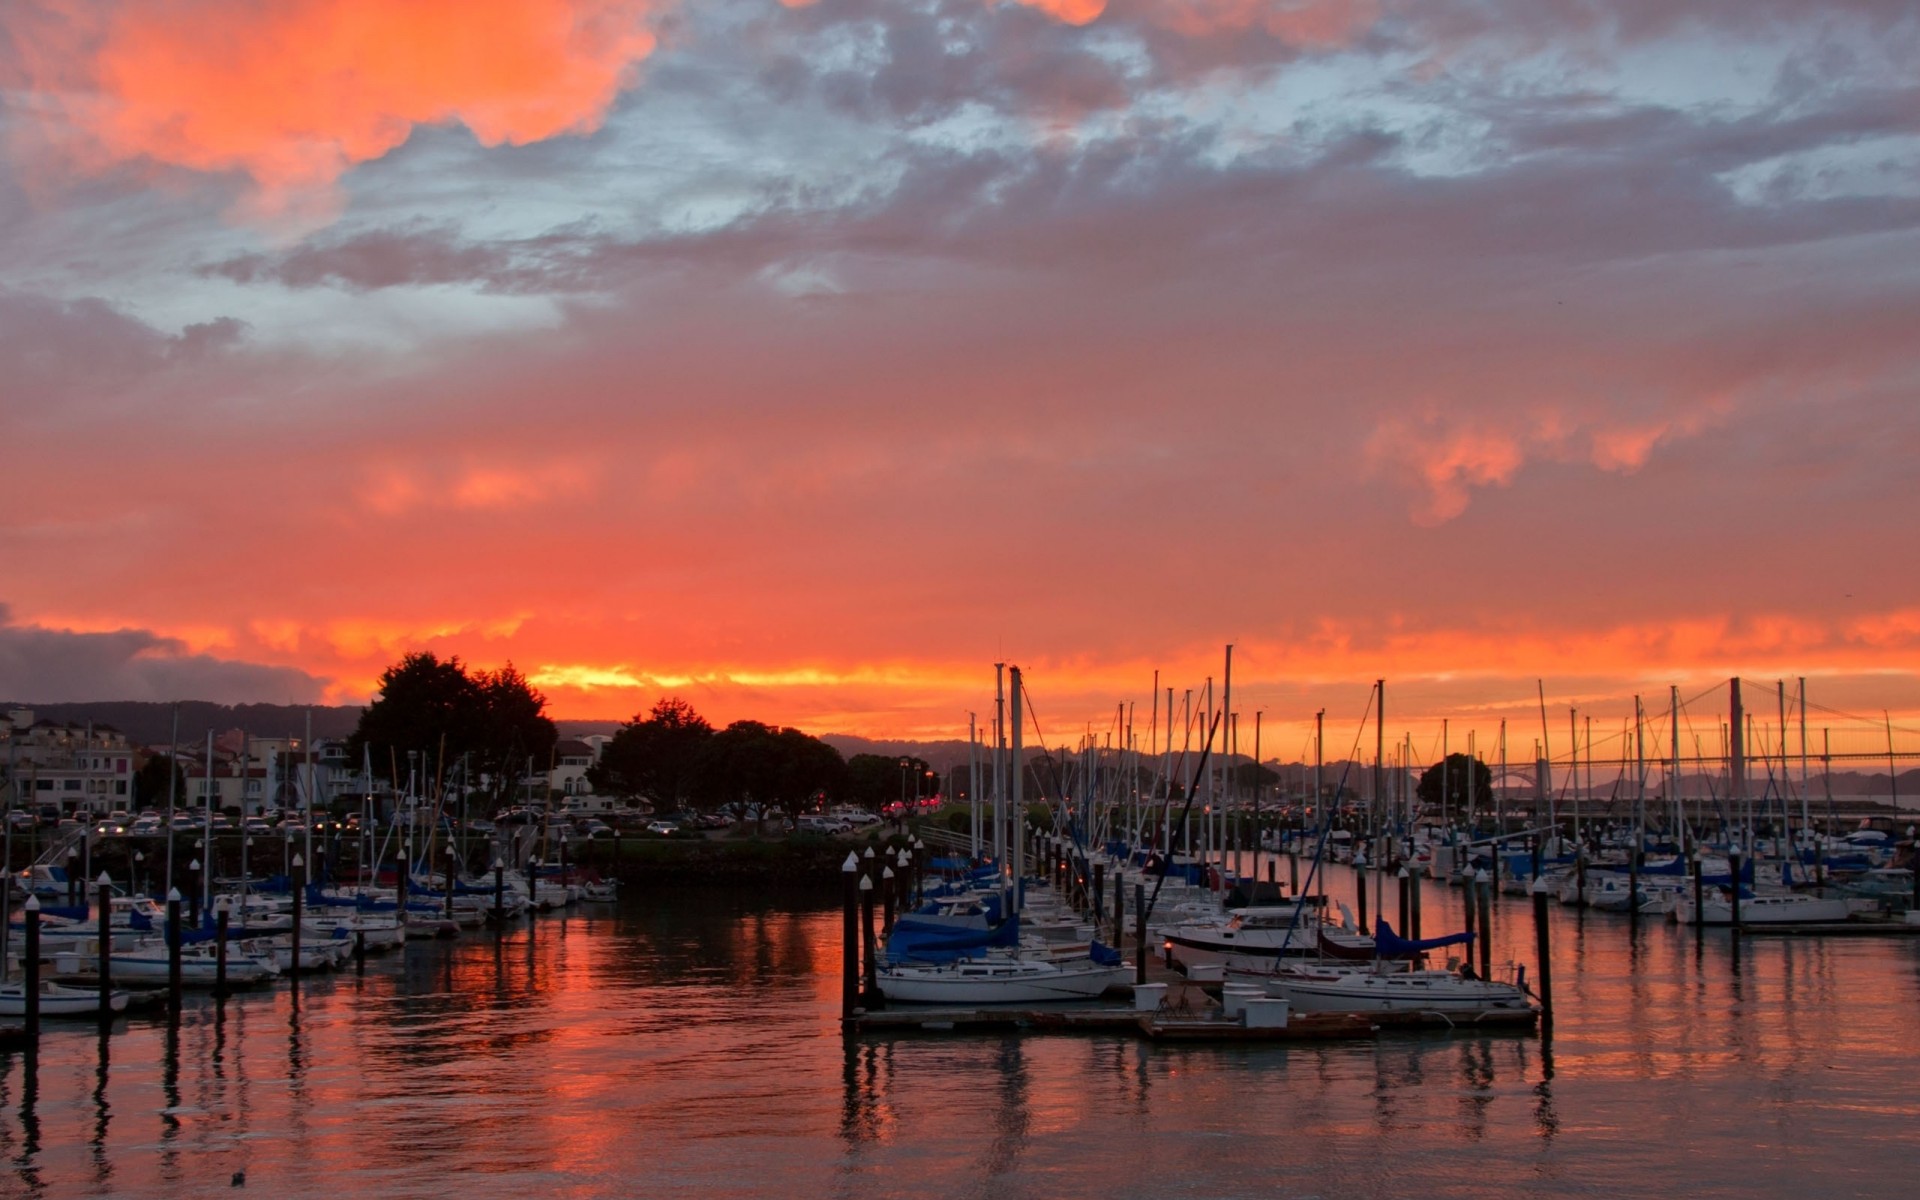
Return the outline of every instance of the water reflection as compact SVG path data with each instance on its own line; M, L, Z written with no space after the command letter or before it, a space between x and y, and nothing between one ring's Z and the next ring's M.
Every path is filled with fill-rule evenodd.
M1554 1070L1553 1037L1550 1029L1541 1035L1539 1040L1540 1078L1531 1090L1536 1100L1534 1111L1534 1122L1541 1137L1550 1143L1559 1129L1559 1118L1554 1107L1553 1088Z
M1346 1044L1212 1047L1167 1046L1108 1036L841 1038L836 1027L838 914L753 898L639 899L610 911L449 942L420 942L357 973L309 978L298 1007L284 989L189 1001L179 1021L130 1021L105 1045L91 1026L51 1031L35 1068L23 1057L0 1060L0 1151L10 1166L5 1194L202 1196L244 1168L249 1188L292 1200L343 1194L374 1197L626 1194L642 1179L657 1194L722 1197L782 1193L1136 1196L1183 1190L1246 1195L1270 1192L1279 1130L1287 1164L1321 1194L1471 1195L1572 1178L1660 1178L1677 1193L1711 1192L1738 1178L1761 1194L1846 1190L1836 1170L1890 1171L1920 1111L1907 1088L1920 1038L1920 944L1754 939L1737 953L1730 936L1555 908L1558 1030L1540 1039L1459 1031ZM1503 959L1531 961L1531 906L1498 899L1488 938ZM1434 888L1422 900L1434 932L1462 917L1460 894ZM1530 1162L1532 1173L1489 1175L1489 1163Z
M110 1029L102 1027L97 1038L98 1055L94 1089L92 1095L95 1115L91 1140L95 1184L105 1185L113 1173L106 1151L112 1112L107 1095L110 1073L112 1037Z
M1003 1038L998 1044L994 1058L995 1073L999 1081L998 1102L992 1117L989 1141L982 1161L990 1180L1014 1172L1027 1148L1030 1121L1029 1096L1031 1084L1023 1039L1016 1035Z
M37 1053L30 1049L18 1056L21 1072L20 1094L18 1111L20 1126L16 1152L11 1157L14 1175L23 1188L23 1194L37 1196L44 1194L45 1190L37 1160L41 1147L41 1124L38 1110L39 1090L39 1066ZM10 1083L11 1069L0 1075L0 1084ZM0 1103L10 1107L4 1098L0 1096ZM12 1131L8 1129L7 1134L11 1141Z

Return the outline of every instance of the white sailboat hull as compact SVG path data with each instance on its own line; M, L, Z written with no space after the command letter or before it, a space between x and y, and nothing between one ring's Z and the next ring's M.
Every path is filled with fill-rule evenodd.
M1064 965L1058 963L984 960L925 967L913 966L891 967L878 971L878 986L889 1001L957 1006L1028 1003L1094 998L1100 996L1109 987L1123 982L1132 969L1126 966Z
M1492 1010L1524 1010L1530 1006L1524 992L1510 984L1481 980L1470 980L1447 971L1379 972L1340 972L1284 973L1268 980L1264 985L1269 996L1287 999L1296 1012L1431 1012L1469 1014Z

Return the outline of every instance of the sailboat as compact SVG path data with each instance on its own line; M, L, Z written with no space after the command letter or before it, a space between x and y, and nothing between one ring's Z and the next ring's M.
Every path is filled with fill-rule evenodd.
M1288 1000L1295 1012L1435 1012L1453 1015L1530 1010L1530 1002L1521 984L1479 978L1463 971L1420 968L1417 964L1428 950L1469 943L1474 935L1462 933L1433 939L1411 940L1398 937L1386 920L1379 921L1374 940L1382 956L1370 963L1320 961L1282 966L1262 984L1269 996Z

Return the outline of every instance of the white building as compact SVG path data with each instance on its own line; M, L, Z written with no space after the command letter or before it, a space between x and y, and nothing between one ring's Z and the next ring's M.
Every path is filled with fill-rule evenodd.
M36 720L32 709L10 710L0 728L0 761L6 764L19 805L47 816L102 816L117 810L128 810L132 804L137 751L119 731L105 725L85 726Z

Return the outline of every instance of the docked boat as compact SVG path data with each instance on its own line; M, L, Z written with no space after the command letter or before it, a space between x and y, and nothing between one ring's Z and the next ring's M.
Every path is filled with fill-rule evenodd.
M38 1010L41 1016L94 1016L100 1011L100 989L68 987L49 980L41 980L38 989ZM25 1015L27 994L24 982L16 981L0 986L0 1016L20 1017ZM129 1003L129 993L115 989L108 994L109 1008L115 1012L124 1011Z
M991 956L942 964L901 963L880 968L876 976L879 988L888 1001L955 1006L1030 1003L1094 998L1131 976L1131 968L1125 963L1104 964L1084 957L1070 962Z
M1370 957L1373 947L1372 938L1326 925L1321 914L1324 902L1321 897L1309 897L1293 903L1233 909L1224 921L1179 925L1165 932L1164 944L1181 967L1219 966L1229 970L1241 971L1269 969L1282 958L1305 958L1321 954L1322 938Z
M1474 978L1449 970L1298 965L1283 967L1263 983L1268 996L1287 999L1295 1012L1433 1012L1454 1016L1528 1010L1531 1002L1517 984Z
M1772 895L1741 895L1739 902L1739 922L1742 926L1757 925L1786 925L1840 923L1852 918L1851 907L1843 897L1820 897L1799 893ZM1682 924L1733 925L1733 905L1725 891L1716 889L1703 896L1700 910L1697 914L1691 896L1682 895L1674 909L1675 918Z
M113 979L134 983L166 983L170 976L170 958L167 946L154 939L132 950L110 954L110 968ZM213 986L218 982L219 971L217 947L209 941L182 946L180 957L182 983L188 986ZM229 986L245 986L275 978L280 973L276 965L251 957L229 945L226 967L226 980ZM95 979L99 977L97 956L61 953L49 958L52 974L68 978Z

